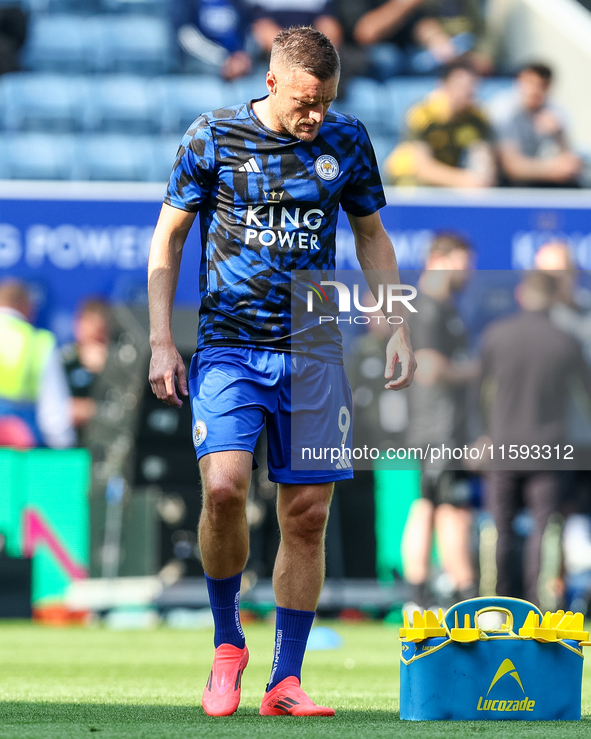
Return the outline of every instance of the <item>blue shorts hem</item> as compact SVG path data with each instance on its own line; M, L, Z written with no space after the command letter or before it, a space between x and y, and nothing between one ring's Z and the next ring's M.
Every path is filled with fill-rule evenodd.
M353 479L354 475L352 470L348 470L341 473L334 473L330 472L320 473L311 471L307 472L302 471L290 473L276 474L271 470L269 470L268 477L271 482L279 484L321 484L329 482L337 482L342 480Z
M212 447L208 447L204 449L195 449L196 455L198 461L204 456L213 453L225 451L247 451L254 455L254 450L251 446L237 444L236 442L231 444L223 445L217 445Z

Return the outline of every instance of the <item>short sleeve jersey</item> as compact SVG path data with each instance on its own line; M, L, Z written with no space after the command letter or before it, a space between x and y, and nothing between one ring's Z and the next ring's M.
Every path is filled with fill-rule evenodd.
M291 272L296 269L329 274L335 267L335 237L339 206L354 216L368 216L386 204L375 156L365 128L356 118L329 111L315 139L309 143L268 129L259 121L249 103L200 115L182 140L166 194L165 204L190 212L199 211L202 246L199 287L201 300L198 350L211 345L263 348L279 351L310 351L299 333L291 331ZM316 342L312 353L324 361L342 362L341 337L336 326L325 328L325 341Z

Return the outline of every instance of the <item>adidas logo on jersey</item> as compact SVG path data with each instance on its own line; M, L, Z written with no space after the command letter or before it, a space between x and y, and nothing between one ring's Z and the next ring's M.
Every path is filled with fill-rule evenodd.
M238 171L247 172L260 173L261 171L254 157L251 157L246 163L238 168Z

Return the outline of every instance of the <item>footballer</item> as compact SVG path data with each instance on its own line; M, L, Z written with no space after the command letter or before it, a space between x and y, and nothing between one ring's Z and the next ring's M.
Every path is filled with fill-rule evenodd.
M249 660L239 613L240 582L250 546L245 512L256 441L264 425L267 429L269 479L278 484L277 509L281 538L273 575L276 604L276 637L270 676L260 707L260 715L333 716L333 708L316 705L300 687L301 667L324 577L324 538L334 482L352 477L351 465L311 471L291 469L291 451L299 446L342 446L339 413L351 413L351 393L343 368L342 340L335 323L324 326L321 340L310 340L310 333L292 330L290 312L292 270L309 270L327 274L335 268L335 236L339 206L346 212L353 232L361 269L397 272L394 249L378 214L386 202L373 149L364 126L353 117L330 111L339 83L340 63L336 49L322 33L306 26L283 30L274 41L266 81L268 93L264 98L200 115L182 140L151 245L149 264L149 296L152 354L149 380L156 396L169 405L182 406L180 395L189 395L193 419L193 439L202 480L203 504L199 528L199 543L215 625L213 666L203 693L202 706L209 716L234 714L239 705L242 675ZM199 279L200 313L197 348L187 377L171 333L171 315L184 243L198 212L202 247ZM401 389L410 385L416 367L405 324L395 324L388 344L385 371L386 388ZM290 394L292 380L306 384L306 403ZM303 422L292 432L291 419L296 412ZM393 380L395 363L401 366L400 376ZM299 427L305 439L292 438ZM345 446L351 444L349 428Z

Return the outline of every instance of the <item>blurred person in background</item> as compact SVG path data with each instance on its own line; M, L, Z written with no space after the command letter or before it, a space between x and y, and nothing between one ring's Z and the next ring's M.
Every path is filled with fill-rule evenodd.
M346 43L343 53L343 62L346 69L348 58L354 58L357 73L373 77L381 82L407 71L410 54L415 47L414 30L415 24L420 17L420 7L425 0L340 0L338 4L338 15L343 27Z
M548 273L553 276L557 284L557 289L554 302L550 310L550 315L555 325L578 340L582 345L586 360L591 364L591 291L578 283L578 277L576 268L569 245L558 238L554 238L543 244L536 253L534 259L534 268Z
M111 335L110 326L110 314L108 305L101 299L94 298L86 301L80 306L75 315L73 328L74 342L63 347L62 352L65 371L72 397L71 408L73 423L78 432L78 439L80 443L82 432L96 414L96 404L92 397L93 387L97 377L103 372L108 356Z
M414 73L430 73L450 63L469 52L469 59L479 73L488 74L492 71L492 60L486 45L485 26L478 0L379 0L339 0L339 17L343 26L347 43L356 47L353 51L362 51L361 72L383 81L398 74Z
M591 375L578 342L553 324L549 312L557 295L558 284L552 275L539 271L529 271L516 289L516 299L521 309L519 313L495 322L486 330L483 340L482 361L482 401L488 421L489 436L497 451L503 444L507 453L510 445L532 449L552 448L565 442L567 401L570 384L575 376L581 381L588 397L591 392ZM524 587L526 599L537 604L550 598L556 600L560 592L547 593L540 577L543 537L549 522L559 509L560 474L557 470L556 456L547 463L532 456L532 460L519 459L512 463L505 458L501 468L486 473L486 502L497 529L496 559L498 595L510 596L516 594L512 591L513 547L513 521L524 503L533 517L533 528L526 542L524 569Z
M425 185L449 187L480 188L494 185L496 176L494 156L491 145L491 131L486 117L476 104L475 99L478 77L470 67L459 63L450 67L444 72L440 86L422 102L411 108L407 116L407 140L396 147L387 159L384 166L390 182L399 185Z
M0 10L0 75L11 72L19 71L21 67L20 58L21 50L26 40L28 27L28 16L20 6L20 2L16 0L12 3L2 3Z
M70 395L55 337L51 332L33 327L30 323L32 308L29 292L25 284L12 278L0 281L0 446L10 446L24 449L39 446L66 448L74 445L75 437L70 418Z
M551 68L542 63L532 63L523 67L517 76L516 89L510 93L502 93L490 105L491 116L494 124L502 171L509 185L525 187L577 187L580 183L579 178L583 170L583 160L573 152L568 141L566 126L562 113L548 100L553 74Z
M226 80L232 80L249 74L252 68L252 58L245 48L250 19L248 11L243 0L169 0L169 10L171 19L174 26L185 67L194 72L216 74Z
M425 0L421 7L422 17L417 21L414 32L417 43L424 50L414 56L412 66L415 72L430 73L463 55L466 59L479 74L487 75L492 73L494 67L489 39L487 38L485 22L482 10L482 4L477 0Z
M579 284L577 271L568 244L558 239L552 239L541 246L535 254L534 268L550 273L557 281L556 299L550 310L550 317L556 326L572 336L581 344L586 362L591 365L591 292ZM591 471L585 468L589 464L582 464L580 469L562 473L562 484L561 509L566 518L563 533L563 544L566 574L577 574L591 570ZM572 383L567 403L567 440L575 446L575 455L588 459L591 451L591 406L584 390L578 383Z
M346 359L346 367L350 384L353 392L353 447L362 447L366 445L385 450L393 445L392 434L403 431L406 426L408 414L406 404L405 392L392 393L385 389L380 364L391 333L390 326L384 317L382 320L371 320L351 342ZM375 305L375 299L369 290L360 298L363 305Z
M255 40L264 54L269 55L275 38L282 29L297 26L310 26L324 34L338 50L342 40L342 28L335 14L334 2L330 0L309 0L303 3L299 0L283 0L279 3L275 0L248 0L251 7L253 21L252 32Z
M464 286L469 276L472 260L472 248L462 237L452 233L441 233L434 238L418 287L418 295L413 304L417 310L408 320L418 365L413 385L408 389L409 421L406 437L406 448L434 446L462 447L466 440L466 388L479 374L479 364L468 357L468 342L464 324L453 303L453 298ZM467 472L452 469L449 460L433 463L424 460L421 466L421 497L414 502L410 510L403 537L404 577L412 586L412 602L405 607L410 610L432 606L432 596L428 589L433 531L437 533L443 569L453 584L453 602L478 595L470 547L470 535L472 522L470 481Z

